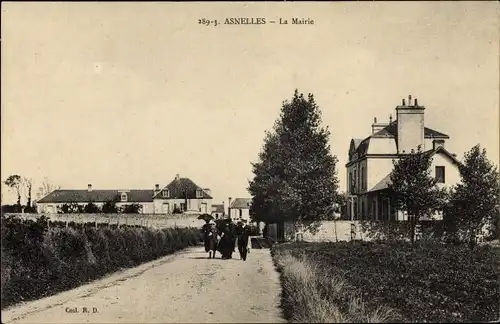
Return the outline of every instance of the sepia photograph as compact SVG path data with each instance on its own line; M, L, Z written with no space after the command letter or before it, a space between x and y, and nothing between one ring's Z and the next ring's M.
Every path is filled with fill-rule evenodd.
M500 321L500 7L497 1L327 1L248 1L38 2L2 1L1 14L1 319L6 324L99 323L491 323Z

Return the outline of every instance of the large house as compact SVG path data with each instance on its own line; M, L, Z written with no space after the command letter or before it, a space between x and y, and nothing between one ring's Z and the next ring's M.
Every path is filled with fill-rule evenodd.
M250 214L249 212L252 200L251 198L236 198L231 202L230 203L229 207L230 205L229 215L231 219L236 220L246 220L250 223Z
M396 107L396 120L392 121L392 114L388 123L381 123L374 119L371 135L363 139L352 139L350 142L348 163L346 164L347 172L347 186L348 198L347 215L352 220L407 220L407 215L395 209L393 197L388 187L393 166L393 160L397 160L402 154L409 153L420 145L424 153L432 156L432 172L440 187L454 185L461 181L458 166L460 164L455 155L446 150L445 143L449 136L425 126L424 119L425 106L419 106L416 98L412 101L410 95L407 106L404 98L401 105Z
M87 190L55 190L44 197L37 202L37 209L38 213L57 213L64 204L68 204L75 203L81 205L85 205L91 202L101 208L108 201L114 201L117 207L122 207L131 204L139 204L141 207L141 213L153 214L170 214L178 212L195 213L211 213L212 203L212 199L210 189L200 187L188 178L182 178L177 174L174 180L161 189L158 183L154 189L149 189L142 190L138 189L124 190L113 189L109 190L94 190L89 183Z

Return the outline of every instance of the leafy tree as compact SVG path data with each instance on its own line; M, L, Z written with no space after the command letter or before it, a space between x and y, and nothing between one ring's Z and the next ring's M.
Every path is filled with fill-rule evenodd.
M475 238L484 225L488 224L493 226L498 223L499 211L499 195L500 191L499 174L497 168L487 159L486 150L480 148L479 143L464 154L464 162L459 168L462 182L455 187L452 196L452 200L454 203L452 207L452 213L458 229L465 239L473 246L475 245Z
M104 213L118 213L118 209L116 205L116 202L112 200L108 201L107 201L103 204L102 211Z
M289 220L294 221L296 226L307 225L312 232L321 221L331 215L338 185L338 181L335 168L338 161L336 157L331 155L330 148L328 141L330 134L328 127L321 127L321 112L311 93L306 98L296 90L291 102L285 101L282 106L280 117L276 122L271 132L266 132L263 148L259 154L259 161L252 164L254 177L249 183L248 191L252 194L252 218L256 221L268 221Z
M69 202L71 203L66 203L61 206L61 212L64 213L82 213L85 207L75 202Z
M85 205L84 210L85 213L96 213L100 212L100 210L98 206L92 202L88 202L88 203L89 204Z
M394 169L391 174L391 183L388 187L395 193L395 200L397 209L407 212L410 223L410 239L413 244L415 237L415 228L422 216L427 216L432 217L435 212L442 209L446 198L446 191L438 188L435 180L431 173L432 156L421 151L420 145L416 153L413 149L411 153L403 155L399 160L393 160Z
M122 207L122 213L131 214L135 214L140 213L140 212L142 209L142 205L138 204L129 204Z
M335 212L340 213L340 218L343 219L347 219L347 194L344 192L337 194L335 201L337 207Z
M17 175L10 175L4 182L4 184L8 186L12 192L13 191L17 196L17 205L20 210L21 206L21 196L22 184L22 180L21 176Z

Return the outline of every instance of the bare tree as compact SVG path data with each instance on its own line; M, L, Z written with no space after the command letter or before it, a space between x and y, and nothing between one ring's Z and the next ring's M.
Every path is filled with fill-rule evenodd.
M32 190L33 182L31 178L24 177L22 180L22 183L26 190L25 191L25 196L27 200L26 205L27 208L31 208L32 196Z
M46 176L42 182L42 186L39 188L39 192L42 197L52 192L52 191L60 189L61 187L53 184L49 181L47 177Z

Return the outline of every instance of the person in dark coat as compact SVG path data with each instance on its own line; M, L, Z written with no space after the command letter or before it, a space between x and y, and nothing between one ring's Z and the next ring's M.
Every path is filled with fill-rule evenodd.
M205 251L209 253L209 258L215 258L216 250L217 252L218 238L218 232L216 227L211 223L207 219L206 224L203 225L202 230L204 242Z
M219 243L219 247L218 249L221 254L223 259L231 259L233 253L235 249L235 242L236 240L233 225L230 219L227 219L222 226L221 224L223 234Z
M247 255L249 251L248 245L250 233L250 229L249 228L246 224L245 222L241 222L238 224L237 231L237 238L238 250L240 255L240 259L244 261L246 261Z
M230 220L228 222L228 227L230 232L231 238L231 248L233 252L236 252L236 237L237 239L236 232L236 227L234 223Z
M222 233L221 238L218 245L218 251L220 252L222 260L223 259L231 259L232 257L233 250L232 249L232 240L233 240L230 229L226 226L225 226Z
M201 229L204 241L205 252L209 252L209 237L211 230L211 225L209 220L206 220L206 222L202 227L202 229Z

